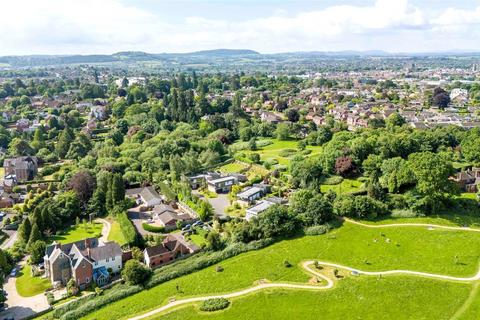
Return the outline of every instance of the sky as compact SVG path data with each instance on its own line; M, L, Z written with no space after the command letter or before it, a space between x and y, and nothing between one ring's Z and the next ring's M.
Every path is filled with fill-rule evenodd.
M187 52L219 48L240 49L251 49L263 53L306 51L381 50L392 52L480 51L480 0L267 0L51 0L0 0L1 15L0 22L0 55L59 54L109 54L121 51L143 51L152 53L173 52Z

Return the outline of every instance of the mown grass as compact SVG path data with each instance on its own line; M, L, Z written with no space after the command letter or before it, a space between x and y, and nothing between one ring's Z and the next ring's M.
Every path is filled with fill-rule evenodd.
M111 224L111 227L110 232L108 236L108 240L117 242L121 246L127 243L123 235L119 224L116 220L112 218L108 218L108 220Z
M241 172L241 171L246 169L247 167L247 165L242 163L237 162L233 162L222 166L218 168L219 171L223 173L236 173Z
M449 319L466 299L471 288L471 284L455 283L429 279L395 276L382 277L384 278L369 277L347 278L338 282L335 289L324 291L314 291L270 290L234 299L228 309L216 312L202 312L198 310L198 305L185 307L167 314L160 314L147 319L151 320L169 320L180 319L184 320L203 319L241 320L260 319L303 319L307 320L326 319L390 319L394 320L403 319Z
M78 225L74 225L63 231L62 235L57 235L50 237L50 242L56 241L64 244L78 241L86 238L93 237L100 237L103 225L101 223L97 223L81 223Z
M25 265L19 273L18 277L15 284L18 294L23 297L31 297L36 295L41 294L46 290L52 286L49 280L45 278L33 277L31 273L31 265Z
M480 234L466 231L430 230L424 227L389 228L373 229L347 223L341 227L325 235L300 237L295 239L282 241L263 249L246 253L219 263L225 271L216 273L216 265L183 277L165 283L112 304L85 317L85 319L101 319L110 318L121 319L153 309L165 304L173 297L179 299L184 297L236 291L251 286L259 279L266 279L273 281L306 282L310 278L299 265L302 260L312 259L333 262L365 270L376 271L395 269L403 269L459 276L470 276L476 273L480 256ZM423 287L413 284L406 292L424 291ZM284 259L292 264L291 269L284 266ZM393 289L409 279L405 278L398 284L392 285ZM440 288L444 288L449 283L441 282ZM349 313L353 318L355 313ZM364 299L370 298L365 294ZM372 291L371 295L378 295ZM413 304L417 300L411 299ZM295 293L301 295L300 291Z
M354 179L343 179L341 183L334 185L321 185L321 192L325 193L326 192L332 189L335 193L340 194L345 194L359 191L363 189L364 189L364 183L358 180Z

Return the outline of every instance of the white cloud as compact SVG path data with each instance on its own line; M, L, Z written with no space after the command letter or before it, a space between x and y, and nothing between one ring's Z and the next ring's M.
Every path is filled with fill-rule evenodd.
M435 16L429 16L429 11L414 5L407 0L379 0L368 6L336 5L293 15L272 5L271 16L233 21L225 19L208 19L202 16L179 18L176 23L162 21L159 15L137 6L125 4L123 0L16 0L2 2L2 18L0 24L0 54L20 54L43 53L53 54L74 53L106 53L124 50L142 50L152 52L179 52L215 48L250 48L265 52L309 50L381 49L395 51L411 51L442 50L445 38L458 47L446 49L478 49L480 35L476 24L480 24L480 6L471 10L449 8Z

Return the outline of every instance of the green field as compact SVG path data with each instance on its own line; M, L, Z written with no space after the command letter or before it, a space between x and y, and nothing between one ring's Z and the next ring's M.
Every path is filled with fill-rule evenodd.
M263 249L246 253L222 262L223 272L215 272L216 265L158 286L109 305L89 315L84 319L103 319L108 318L123 319L158 307L168 302L171 297L180 298L206 294L231 292L252 286L258 279L266 279L276 282L306 282L310 277L298 265L302 260L315 259L337 263L364 270L377 271L396 269L404 269L456 276L470 276L476 273L480 256L480 234L466 231L430 230L424 227L383 228L374 229L356 225L347 222L341 227L325 235L300 237L295 239L282 241ZM393 308L417 308L402 299L394 299L400 292L405 296L421 289L426 301L438 298L450 291L456 299L461 300L468 295L470 284L463 285L456 283L397 276L389 278L392 303L397 303ZM348 305L348 295L360 294L364 303L356 304L356 308L366 308L382 301L383 297L370 287L376 277L360 277L358 288L350 286L335 288L328 291L328 295L336 297ZM298 297L311 295L310 300L327 294L323 292L307 293L293 291L292 295L284 300L297 307L299 302ZM381 306L376 306L366 318L382 318ZM443 308L445 301L440 299L431 308ZM284 267L283 260L287 260L294 266L290 268ZM432 289L424 290L421 283L429 283ZM336 312L337 304L332 303L330 312ZM418 312L422 312L422 308L417 306ZM270 307L264 310L273 312ZM339 311L343 308L348 306L339 306ZM350 316L356 316L353 311ZM447 309L451 312L454 307ZM232 310L238 307L231 306ZM255 305L250 308L257 309ZM240 302L238 308L242 308Z
M93 237L100 237L103 225L100 223L92 223L94 224L87 223L85 224L81 223L78 225L72 226L65 230L63 232L61 235L56 235L51 237L50 239L52 242L55 241L62 243L69 243L81 240L86 238Z
M119 245L123 245L127 243L121 231L120 225L119 224L116 220L112 218L108 218L107 220L111 223L111 227L110 232L108 236L108 240L117 242Z
M427 279L390 276L382 278L363 277L357 278L350 277L340 281L335 289L322 292L284 290L268 291L234 299L228 309L209 313L199 311L197 306L190 305L170 313L147 318L151 320L177 320L216 319L229 320L272 319L304 319L308 320L325 319L390 319L394 320L403 319L449 319L467 298L472 285L438 281Z
M18 277L16 281L16 288L19 295L23 297L31 297L42 293L46 290L52 286L49 280L45 278L35 277L31 275L31 265L25 265L19 273Z
M355 192L360 191L364 189L364 183L360 181L352 179L343 179L341 183L334 185L321 185L321 192L324 193L332 189L335 193L339 194L343 194Z

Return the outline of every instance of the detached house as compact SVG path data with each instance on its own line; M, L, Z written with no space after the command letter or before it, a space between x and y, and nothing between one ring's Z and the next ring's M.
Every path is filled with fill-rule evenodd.
M144 261L146 265L153 269L172 262L177 259L195 253L200 249L197 246L190 244L180 237L172 234L170 234L163 240L162 244L155 246L146 248L144 251Z
M464 171L457 173L455 177L451 179L456 182L460 189L465 192L475 193L479 190L480 180L480 168L475 167L470 170Z
M24 156L21 157L5 159L3 164L4 168L5 176L15 176L16 181L25 181L33 179L37 173L38 169L38 158L34 156Z
M88 238L72 243L65 244L55 243L47 247L45 252L44 261L46 276L54 284L66 286L69 280L73 278L79 288L84 288L88 286L93 282L101 286L107 284L110 278L110 273L119 273L122 268L122 251L119 245L115 242L110 242L102 243L96 238Z
M232 186L237 184L237 178L233 176L226 176L228 177L224 177L217 179L207 181L209 191L217 193L225 193L230 192Z

